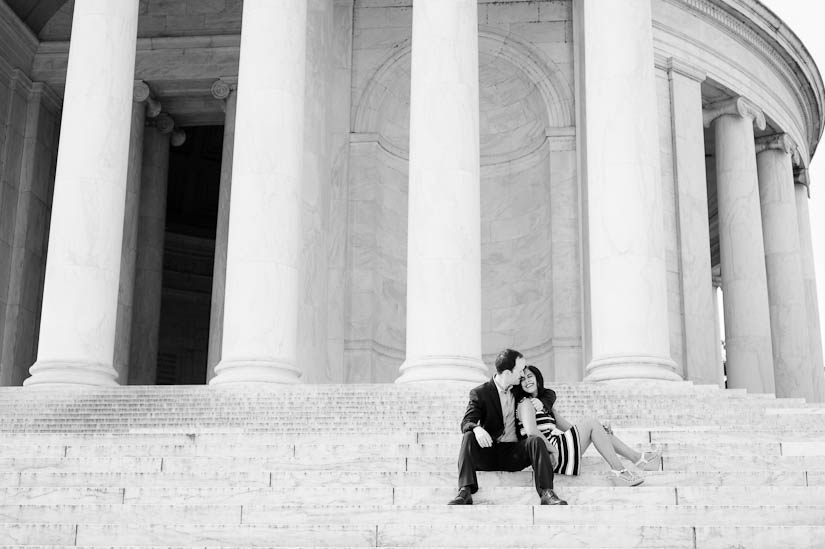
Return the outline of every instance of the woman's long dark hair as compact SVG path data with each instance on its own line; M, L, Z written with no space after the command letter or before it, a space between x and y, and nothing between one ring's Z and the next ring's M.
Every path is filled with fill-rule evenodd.
M548 413L550 413L555 402L556 398L555 392L548 388L545 388L543 375L539 369L533 365L528 365L524 368L533 373L536 379L537 390L538 390L537 396L543 403ZM521 384L514 386L513 390L516 403L520 402L523 398L532 397L522 389Z

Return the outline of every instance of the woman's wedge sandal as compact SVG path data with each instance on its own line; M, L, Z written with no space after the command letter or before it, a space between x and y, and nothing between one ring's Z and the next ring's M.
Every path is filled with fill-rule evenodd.
M640 473L626 469L619 470L611 470L608 475L615 486L637 486L643 483L644 479Z
M633 464L641 470L651 471L652 470L659 470L659 461L662 455L662 450L660 446L653 449L654 450L642 452L640 459Z

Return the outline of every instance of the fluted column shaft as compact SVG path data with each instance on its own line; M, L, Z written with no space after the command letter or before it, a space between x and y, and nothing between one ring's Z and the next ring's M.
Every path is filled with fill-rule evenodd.
M800 251L809 341L808 345L810 360L808 366L810 371L811 389L811 402L825 402L825 372L823 368L823 351L816 279L809 209L809 190L807 184L797 182L795 186L796 207L800 245Z
M74 9L49 240L37 361L26 384L61 383L92 385L114 385L116 376L113 361L123 227L139 0L76 0Z
M298 270L301 228L300 224L306 54L307 1L303 0L245 0L243 8L235 140L228 238L222 356L211 384L239 382L297 382L302 374L297 362Z
M809 364L810 358L809 340L801 261L792 158L797 146L785 134L758 139L757 144L757 165L770 313L774 371L776 397L801 397L810 398L814 396Z
M480 189L478 45L477 0L415 0L413 5L409 183L406 358L397 382L481 381L487 377L487 369L481 360Z
M214 369L220 361L223 333L227 249L231 187L237 99L236 87L232 82L222 79L213 84L212 91L215 98L225 100L225 114L217 222L212 287L207 367L207 382L214 377Z
M139 202L136 250L133 313L131 328L128 380L130 385L155 385L157 376L157 362L162 294L162 283L170 141L173 125L163 114L159 120L162 124L152 123L146 128L142 161L142 178Z
M727 386L731 388L743 388L755 393L771 393L775 392L769 306L754 137L754 123L764 130L765 120L761 111L744 98L735 98L706 108L704 124L714 126L716 145L715 153L717 182L719 233L725 329Z
M587 381L603 381L631 378L681 380L670 356L665 255L662 209L662 192L659 180L659 153L653 51L651 9L649 0L610 2L583 0L582 13L584 48L587 180L587 220L590 292L591 362L586 366Z

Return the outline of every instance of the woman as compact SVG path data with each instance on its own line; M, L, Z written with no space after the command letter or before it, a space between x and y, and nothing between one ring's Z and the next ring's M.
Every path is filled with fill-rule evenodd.
M610 430L594 418L589 418L574 426L554 409L556 396L553 390L544 387L543 376L537 367L528 364L525 369L520 388L514 387L517 406L516 414L519 437L542 434L546 439L549 450L551 444L558 452L558 459L553 472L568 475L578 475L580 458L592 442L598 451L611 467L610 479L617 485L636 486L644 481L641 474L623 467L617 453L632 461L637 467L644 470L653 469L658 466L658 459L661 455L660 447L652 451L639 452L632 449L612 434Z

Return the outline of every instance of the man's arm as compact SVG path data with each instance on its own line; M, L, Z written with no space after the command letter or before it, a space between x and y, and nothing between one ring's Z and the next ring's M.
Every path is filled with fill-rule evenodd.
M486 415L484 406L480 399L477 390L473 388L470 392L470 397L464 417L461 423L461 432L464 433L471 431L482 423Z
M480 398L475 388L470 393L470 400L461 425L462 433L473 432L480 447L485 448L492 446L493 442L492 438L486 430L481 425L486 417L486 408Z

